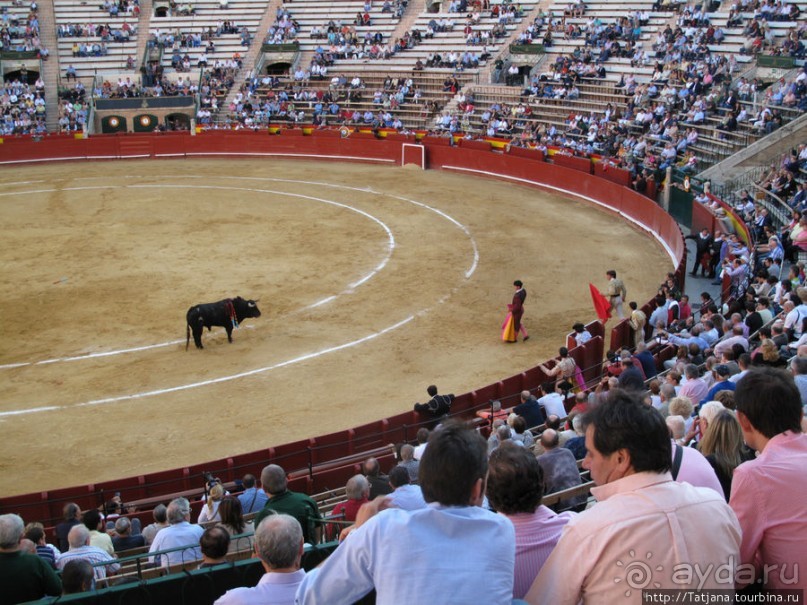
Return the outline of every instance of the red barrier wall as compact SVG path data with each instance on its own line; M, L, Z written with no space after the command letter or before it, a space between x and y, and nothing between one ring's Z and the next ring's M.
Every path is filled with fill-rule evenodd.
M39 142L29 139L5 139L0 147L0 164L44 161L131 158L273 156L371 162L390 165L401 165L402 143L394 137L387 140L354 136L343 138L314 132L306 136L302 130L273 136L263 132L208 132L195 136L184 133L106 135L82 139L61 136L47 137ZM317 437L217 461L113 481L1 499L0 512L17 512L27 519L53 523L61 517L61 508L66 501L75 501L84 509L97 506L113 491L120 491L124 502L198 487L201 495L203 484L201 471L210 471L225 481L237 480L246 472L254 472L269 462L280 464L290 473L320 462L394 442L411 441L420 425L428 422L410 410L399 415L342 432ZM686 251L678 224L656 204L627 187L591 175L591 163L588 159L555 155L555 165L546 163L540 151L513 148L506 154L474 145L450 146L449 139L426 137L427 167L465 172L540 187L578 197L621 216L657 238L665 246L680 275L683 271ZM506 408L517 403L520 390L535 389L547 378L535 367L456 398L452 413L466 416L487 407L492 399L499 399ZM604 347L601 327L590 326L595 338L571 352L590 380L597 378ZM314 491L335 487L334 482L344 482L354 471L348 468L343 474L310 474L303 482L306 489Z

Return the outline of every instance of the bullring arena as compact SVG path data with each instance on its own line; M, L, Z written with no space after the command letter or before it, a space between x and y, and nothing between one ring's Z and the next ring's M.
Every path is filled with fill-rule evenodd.
M614 267L626 281L630 299L645 302L674 263L660 243L620 216L563 193L452 170L424 170L418 167L284 159L281 155L256 159L182 159L56 162L5 166L0 173L0 215L4 229L0 347L2 448L0 454L6 496L101 481L200 463L351 427L405 411L426 398L425 386L434 382L445 392L463 393L511 375L555 355L573 323L594 318L588 283L605 288L605 271ZM262 317L244 322L229 345L221 327L204 333L205 350L185 349L185 313L190 305L238 295L259 299ZM527 292L525 323L532 337L527 343L503 344L498 335L515 278L524 281Z

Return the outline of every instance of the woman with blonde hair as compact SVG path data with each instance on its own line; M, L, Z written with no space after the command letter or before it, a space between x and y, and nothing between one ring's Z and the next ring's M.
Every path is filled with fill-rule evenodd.
M210 488L207 500L203 506L198 519L197 523L201 524L206 522L215 521L220 521L220 516L218 510L221 502L226 492L220 483L216 483Z
M775 342L771 339L763 339L758 350L752 355L752 365L757 366L783 367L787 364L780 356Z
M700 451L707 459L714 469L723 490L727 502L729 500L734 469L745 461L742 431L739 423L734 414L726 409L716 415L708 424L698 447Z

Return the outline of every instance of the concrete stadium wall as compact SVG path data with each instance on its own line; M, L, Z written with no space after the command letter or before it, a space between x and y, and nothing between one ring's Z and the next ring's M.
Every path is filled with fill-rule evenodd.
M209 471L228 483L271 462L281 465L293 478L290 489L311 493L339 487L360 469L354 460L338 466L324 463L389 444L413 440L419 427L430 422L411 410L401 414L342 431L201 464L106 482L0 499L0 513L17 512L27 520L39 520L48 525L60 520L63 503L73 500L83 508L98 507L116 491L127 502L190 490L203 491L202 472ZM354 133L344 139L338 131L281 130L281 134L211 131L193 136L187 133L97 135L87 139L58 135L36 140L30 138L4 139L0 145L0 164L138 158L227 157L274 157L363 162L387 165L402 165L404 144L411 152L415 139L397 135L379 139L371 133ZM607 179L595 175L596 169L589 159L555 156L556 164L545 163L542 153L519 149L496 149L485 141L480 145L450 145L448 139L425 138L423 144L425 167L464 173L537 187L579 199L619 216L657 240L667 252L683 284L686 250L682 234L674 219L651 200L624 186L625 176L613 171ZM546 378L537 366L471 392L457 396L452 413L462 418L473 417L475 412L488 409L492 400L500 400L504 408L516 404L521 390L537 388ZM570 351L590 382L598 376L605 346L601 327L591 341ZM625 320L611 330L611 347L632 344L630 330ZM150 523L149 510L135 514Z

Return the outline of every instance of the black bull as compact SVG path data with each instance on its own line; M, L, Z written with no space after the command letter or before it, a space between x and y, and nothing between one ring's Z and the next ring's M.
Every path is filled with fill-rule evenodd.
M186 346L186 351L189 346L190 336L192 332L196 348L203 349L202 334L205 327L210 330L212 326L220 326L225 328L229 342L232 342L232 332L244 319L260 317L261 313L254 300L246 300L239 296L235 298L222 300L217 302L194 305L187 311Z

